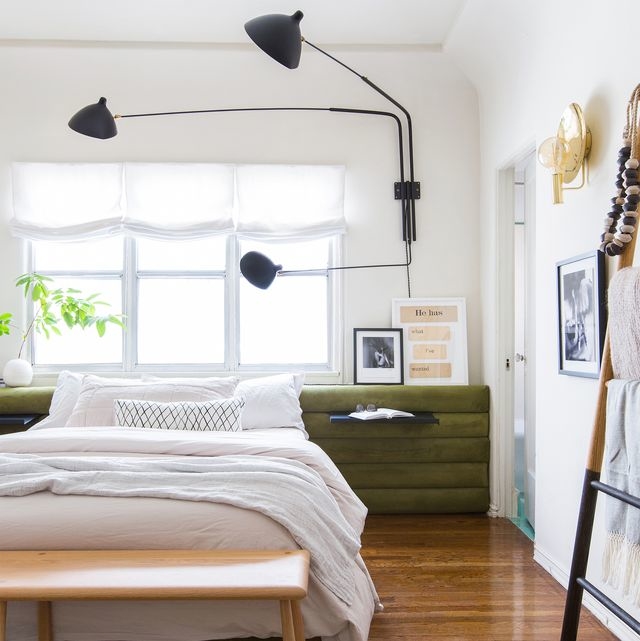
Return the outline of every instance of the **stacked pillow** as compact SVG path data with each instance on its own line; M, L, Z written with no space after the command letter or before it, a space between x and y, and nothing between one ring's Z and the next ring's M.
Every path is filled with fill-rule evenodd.
M304 381L304 374L281 374L237 382L237 377L174 378L146 377L142 379L118 379L61 371L52 399L49 416L30 429L43 429L54 427L118 426L197 430L232 431L287 427L293 427L305 431L299 399Z
M86 374L82 382L80 392L72 412L65 425L69 427L106 426L115 424L114 409L114 401L121 399L156 401L168 403L181 401L200 402L230 398L233 394L238 382L236 377L189 379L160 379L152 381L136 380L115 380Z
M241 381L236 387L235 396L242 396L245 401L245 406L241 416L242 430L247 430L280 427L295 427L304 431L304 424L302 420L302 411L299 401L299 397L304 381L304 374L281 374Z

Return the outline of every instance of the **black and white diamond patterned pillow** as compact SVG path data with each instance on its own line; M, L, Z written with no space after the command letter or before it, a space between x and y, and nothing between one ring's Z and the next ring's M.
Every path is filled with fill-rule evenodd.
M160 402L140 400L120 399L114 400L114 408L115 424L119 426L174 430L217 431L238 431L242 429L240 419L241 411L244 405L244 397L235 397L229 399L201 402Z

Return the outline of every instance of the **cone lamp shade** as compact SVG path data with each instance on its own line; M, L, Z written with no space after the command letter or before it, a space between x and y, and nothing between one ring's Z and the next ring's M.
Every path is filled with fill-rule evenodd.
M80 110L70 119L68 124L71 129L81 134L100 139L107 139L117 136L117 129L114 117L106 106L107 99L102 96L97 103L88 105Z
M272 58L289 69L294 69L298 67L301 55L302 38L300 28L300 22L303 16L302 11L297 11L291 16L280 14L270 14L254 18L245 24L245 30L254 43Z
M267 289L272 283L279 271L282 271L282 265L275 264L265 255L255 251L251 251L242 256L240 263L240 271L249 283L261 289Z

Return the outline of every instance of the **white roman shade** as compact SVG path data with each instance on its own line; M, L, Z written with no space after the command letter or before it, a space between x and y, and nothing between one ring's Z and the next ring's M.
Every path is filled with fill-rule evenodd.
M123 229L133 235L166 239L197 238L233 231L233 219L234 169L233 165L181 163L125 163L124 177L126 208Z
M236 175L238 204L237 211L236 231L244 237L260 239L276 238L287 239L305 239L345 232L344 206L344 168L339 166L243 165L237 167Z
M122 218L122 183L123 165L119 163L14 163L12 167L13 197L14 216L10 223L13 234L30 239L64 240L85 237L104 236L119 232Z
M260 165L234 165L206 163L27 163L12 164L14 213L10 226L14 235L33 240L72 240L122 234L159 239L192 239L237 232L244 237L262 239L306 239L342 233L346 227L344 217L344 168L336 166Z

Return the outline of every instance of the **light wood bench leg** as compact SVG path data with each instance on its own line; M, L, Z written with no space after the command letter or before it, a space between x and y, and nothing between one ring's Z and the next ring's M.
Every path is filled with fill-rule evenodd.
M305 641L304 624L300 608L298 601L291 601L291 607L292 613L295 638L296 641Z
M52 616L52 605L50 601L38 601L38 641L53 641Z
M296 641L295 631L291 605L291 601L287 600L282 600L280 603L280 607L282 630L282 637L283 641Z
M0 641L6 641L6 625L7 605L7 601L0 601Z

